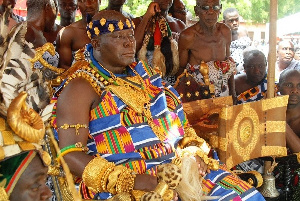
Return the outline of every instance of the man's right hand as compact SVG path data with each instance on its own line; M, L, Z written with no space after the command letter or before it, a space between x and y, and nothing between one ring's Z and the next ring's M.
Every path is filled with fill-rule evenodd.
M156 176L152 176L147 174L137 174L135 178L134 188L135 190L150 191L154 191L154 190L158 183L157 181L157 177Z
M149 19L157 13L161 12L159 5L159 4L155 2L151 2L149 5L147 10L144 16L145 17L148 19Z

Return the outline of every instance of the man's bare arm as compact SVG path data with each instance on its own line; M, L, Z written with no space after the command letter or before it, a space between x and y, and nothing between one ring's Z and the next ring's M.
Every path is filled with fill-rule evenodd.
M234 75L232 74L229 79L228 82L229 91L229 95L231 95L233 99L233 102L235 105L237 100L235 87Z
M186 67L186 66L189 61L189 42L191 41L191 37L189 37L188 32L184 31L180 34L178 43L179 59L179 69L177 73L177 77L178 76L183 72Z
M287 147L288 147L293 151L291 152L296 153L300 152L300 139L294 132L287 123L286 125L286 137Z
M87 128L78 128L79 135L77 135L74 128L63 129L59 127L65 124L73 125L82 124L89 125L89 116L91 108L95 98L97 95L93 89L87 81L81 78L77 78L70 82L64 89L58 99L57 106L57 122L59 141L59 146L61 149L70 145L73 145L80 141L86 147L89 131ZM72 152L64 156L64 158L69 166L72 173L77 176L81 177L84 169L88 162L94 158L83 152Z
M59 68L63 68L67 70L71 66L72 62L72 35L73 33L70 27L66 27L61 30L57 36L56 43L56 50L60 56L59 63Z

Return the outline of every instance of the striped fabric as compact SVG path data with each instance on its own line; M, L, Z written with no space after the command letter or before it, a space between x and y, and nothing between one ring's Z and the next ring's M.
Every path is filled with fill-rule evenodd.
M230 172L224 164L220 164L220 169L216 171L212 171L208 174L207 174L203 180L203 184L202 186L204 194L211 196L220 196L220 198L214 200L223 201L240 201L244 200L253 201L261 201L265 200L263 197L256 189L246 182L240 179L234 174ZM216 152L214 152L214 159L218 159Z
M90 135L87 143L90 150L90 155L95 155L100 154L100 156L116 164L121 164L133 170L140 175L144 173L152 175L156 175L156 171L157 165L170 162L175 156L175 150L178 142L182 137L184 133L183 128L188 127L189 125L182 108L178 93L169 85L163 82L160 75L156 74L144 63L140 61L134 68L143 78L148 92L151 99L151 106L150 108L155 124L165 131L165 139L161 142L148 124L145 116L138 114L110 91L103 90L101 96L101 101L97 107L90 111L90 122L89 127ZM258 200L263 200L257 191L244 182L242 182L230 173L223 170L219 170L207 175L206 182L203 183L205 192L209 194L212 190L212 196L220 193L225 199L228 194L231 199L231 194L242 197L249 194L244 194L244 192L253 191ZM93 194L81 181L80 186L80 191L84 199L106 199L112 196L107 193ZM217 187L224 190L214 191ZM216 180L213 178L221 178Z
M147 169L162 163L170 161L175 155L174 152L177 140L183 136L183 125L187 122L177 94L172 87L163 84L161 77L157 74L153 75L152 71L145 63L141 62L135 66L135 70L143 77L147 92L151 98L151 105L150 109L155 123L165 132L165 139L162 143L148 125L146 116L139 114L127 105L110 91L103 91L102 96L102 100L99 105L90 112L90 131L92 138L88 144L90 149L95 152L90 154L99 153L104 158L117 164L124 164L140 174L145 173Z

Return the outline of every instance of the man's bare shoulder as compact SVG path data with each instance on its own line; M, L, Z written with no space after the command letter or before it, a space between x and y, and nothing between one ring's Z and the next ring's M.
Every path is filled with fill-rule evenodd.
M79 33L82 33L84 28L86 27L82 27L81 23L79 23L79 21L73 23L68 26L64 27L60 32L60 36L64 38L68 37L67 38L69 39L75 37L77 37ZM85 33L85 30L84 31Z
M86 79L79 77L80 78L76 78L70 81L69 83L64 89L62 93L63 93L68 96L82 97L86 97L88 96L92 97L96 95L96 93L91 85Z
M229 27L225 24L221 22L218 22L216 25L217 29L221 31L223 34L223 35L226 34L226 35L229 34L231 35L231 31Z
M195 35L197 31L196 30L196 24L193 25L187 28L181 32L180 37L183 39L189 40L193 38L194 38Z
M247 79L246 73L240 73L242 74L238 74L234 76L234 80L236 84L236 86L240 84L245 83Z

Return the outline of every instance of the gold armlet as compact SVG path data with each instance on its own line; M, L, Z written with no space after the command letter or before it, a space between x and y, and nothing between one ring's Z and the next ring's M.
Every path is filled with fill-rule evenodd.
M76 143L76 144L65 147L64 148L60 150L60 154L57 157L57 161L60 162L60 158L64 156L69 153L74 152L87 152L90 150L87 147L83 146L81 142L80 142Z
M80 123L74 124L65 124L67 123L63 124L62 126L58 127L58 131L60 129L68 130L67 129L71 128L75 128L75 131L76 135L79 135L79 129L81 128L85 128L89 129L89 127L85 124L78 124Z

